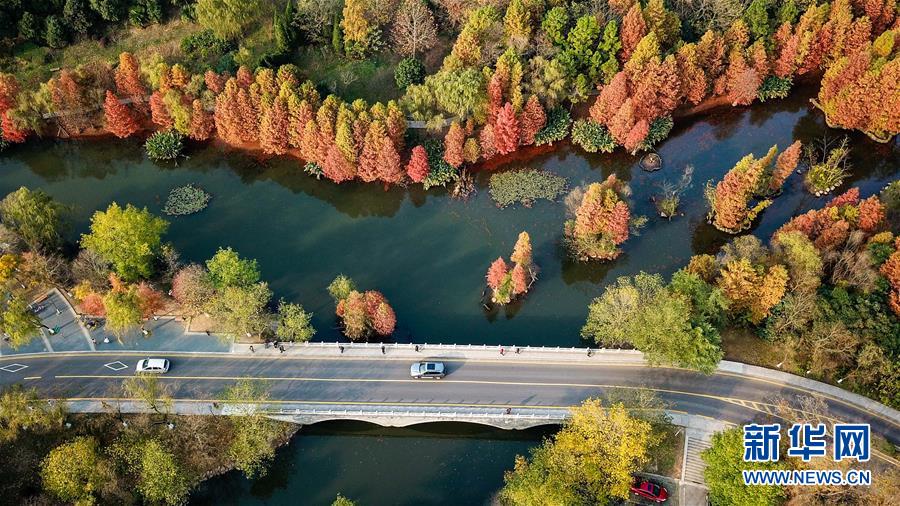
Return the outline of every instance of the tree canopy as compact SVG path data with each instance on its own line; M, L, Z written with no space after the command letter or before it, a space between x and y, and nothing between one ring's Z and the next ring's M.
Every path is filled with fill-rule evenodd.
M30 190L24 186L6 196L0 203L0 216L5 224L15 230L32 250L44 250L57 247L61 240L62 218L63 207L45 192L41 190Z
M156 256L160 249L162 236L168 228L168 222L150 213L146 208L140 210L129 203L124 209L114 202L106 210L95 212L91 220L90 233L82 235L81 245L112 264L116 272L126 281L133 281L139 278L148 278L153 274Z

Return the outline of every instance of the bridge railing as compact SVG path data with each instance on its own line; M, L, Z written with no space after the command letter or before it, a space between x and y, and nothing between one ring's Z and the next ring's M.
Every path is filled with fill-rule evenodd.
M269 415L292 416L357 417L369 419L379 417L401 418L399 417L418 418L451 419L458 421L468 419L494 419L499 418L521 420L565 420L569 413L565 410L553 410L524 413L505 413L504 411L490 412L448 411L386 410L342 409L280 409L275 411L266 411Z
M347 349L359 348L366 349L379 349L383 346L387 349L395 349L414 350L417 346L420 352L426 349L449 350L469 350L474 351L502 349L512 351L518 350L525 351L556 352L575 352L584 353L589 350L597 352L610 352L628 354L641 355L640 351L632 349L608 348L564 347L557 346L553 347L545 346L468 344L400 343L356 342L320 342L284 343L293 347L322 348L334 348L343 347Z

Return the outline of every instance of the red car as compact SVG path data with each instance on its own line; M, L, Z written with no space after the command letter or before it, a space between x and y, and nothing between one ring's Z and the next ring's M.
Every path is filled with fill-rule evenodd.
M662 486L641 478L635 478L635 480L631 487L631 492L643 498L651 500L660 503L665 502L668 497L668 491Z

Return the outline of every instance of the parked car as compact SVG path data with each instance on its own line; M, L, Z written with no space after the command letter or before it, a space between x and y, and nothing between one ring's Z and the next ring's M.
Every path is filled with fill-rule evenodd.
M445 376L445 370L443 362L419 362L411 365L410 370L411 377L418 379L424 378L439 379Z
M665 502L668 498L668 493L667 489L660 485L639 477L636 477L631 487L632 493L641 497L647 499L660 503Z
M160 374L168 372L170 365L170 361L166 359L158 359L149 358L138 361L136 368L136 373L143 373Z

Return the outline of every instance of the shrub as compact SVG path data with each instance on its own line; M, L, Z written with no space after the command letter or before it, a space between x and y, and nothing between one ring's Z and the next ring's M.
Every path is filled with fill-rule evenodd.
M56 49L62 48L66 46L68 41L67 40L66 28L61 18L55 15L51 15L46 18L46 22L45 39L47 46Z
M323 176L324 173L322 168L317 164L313 162L307 162L303 168L304 172L319 179Z
M536 199L554 200L566 191L567 179L550 172L531 169L525 169L493 174L490 179L489 187L490 195L500 208L519 202L526 206L530 206Z
M572 141L586 151L592 153L598 152L611 153L614 149L616 144L608 130L603 126L596 122L585 120L577 120L572 127Z
M171 216L181 216L193 214L201 211L206 208L211 198L210 194L201 188L189 184L171 190L163 210L164 213Z
M183 136L178 132L170 129L169 131L157 132L150 136L145 143L145 149L148 157L152 160L156 161L173 160L180 156L183 148Z
M217 38L211 30L203 30L203 31L189 35L183 38L180 45L183 52L188 61L195 60L204 60L213 59L217 60L233 48L232 44L225 40Z
M779 99L787 97L793 84L791 78L780 78L776 76L770 76L763 82L758 91L758 97L762 103L770 99L779 98Z
M443 143L435 139L429 139L424 144L428 160L429 168L429 172L423 182L423 186L425 190L437 186L445 186L449 183L455 181L458 177L457 169L445 161L443 157Z
M651 123L648 135L646 137L639 147L640 150L648 151L656 144L667 138L674 125L673 119L669 116L665 116L663 117L657 118Z
M408 86L422 83L426 74L424 65L418 60L412 57L408 57L401 60L397 66L394 75L397 86L401 89L406 89Z
M544 145L548 144L552 145L555 142L562 140L568 135L570 126L572 122L571 116L568 110L562 107L558 107L551 110L547 115L547 120L545 125L535 136L535 145Z

